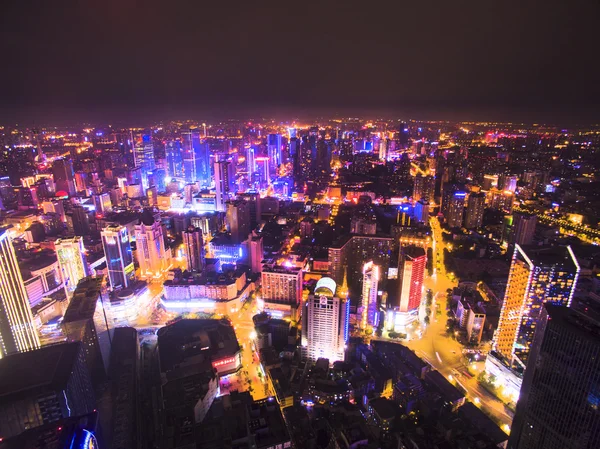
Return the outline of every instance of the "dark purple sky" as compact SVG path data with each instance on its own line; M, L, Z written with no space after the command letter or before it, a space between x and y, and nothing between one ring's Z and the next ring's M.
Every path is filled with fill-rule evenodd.
M0 7L0 117L5 120L34 119L44 121L76 119L237 115L256 112L290 114L333 112L357 114L374 111L399 112L418 118L488 118L568 121L600 119L600 77L598 21L600 17L600 2L591 0L503 1L498 0L362 1L287 1L123 0L37 1L3 0Z

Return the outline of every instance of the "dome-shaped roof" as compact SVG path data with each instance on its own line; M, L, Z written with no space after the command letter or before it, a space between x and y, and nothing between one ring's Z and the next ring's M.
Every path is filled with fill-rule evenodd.
M336 289L336 282L332 278L328 277L324 277L319 279L315 287L315 294L323 294L329 296L334 296Z

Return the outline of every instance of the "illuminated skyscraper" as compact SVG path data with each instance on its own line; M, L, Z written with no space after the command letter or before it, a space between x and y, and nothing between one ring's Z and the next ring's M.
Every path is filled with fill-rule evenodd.
M253 148L248 148L247 152L247 156L246 160L247 164L247 168L248 178L249 182L252 182L252 178L254 173L256 169L255 164L255 149Z
M331 278L323 277L317 283L313 294L309 295L302 314L302 356L313 363L319 358L327 358L330 363L344 360L345 347L348 339L349 311L350 302L347 298L336 295L336 283Z
M235 170L230 160L216 160L214 163L214 175L216 195L216 210L219 212L226 212L226 202L229 198L230 194L234 192L235 188Z
M282 136L279 134L269 134L267 137L267 144L268 156L271 162L272 171L276 172L278 166L282 164Z
M184 245L186 250L187 266L189 271L194 271L198 272L203 271L205 254L204 249L203 234L201 229L191 227L182 233Z
M135 227L136 248L138 262L140 267L141 277L145 279L159 279L169 267L169 259L165 250L163 231L160 221L155 219L151 210L148 209L143 212L140 224Z
M424 200L428 202L432 202L434 198L435 184L435 178L432 176L424 176L419 172L414 179L413 194L413 201Z
M154 146L151 134L143 134L136 137L135 142L133 155L134 157L134 165L142 170L142 183L147 189L148 185L147 177L149 172L152 172L156 167L155 163Z
M103 229L101 232L102 241L105 254L111 288L116 289L129 287L135 278L135 273L132 253L129 235L127 228L119 225L113 224Z
M530 362L524 377L521 397L518 403L508 444L508 449L588 449L600 447L600 414L598 410L600 403L600 322L597 317L581 313L571 308L546 304L539 321L530 356Z
M470 193L467 203L467 209L466 209L464 226L468 229L473 229L481 227L483 220L483 216L485 205L485 194L482 192L478 193Z
M179 178L183 177L183 163L181 143L180 141L170 141L166 143L165 152L166 159L167 163L167 173L170 178Z
M423 292L423 284L427 260L426 252L422 247L412 246L405 246L400 249L398 266L399 288L399 312L404 317L403 324L408 324L416 319L421 301Z
M363 280L362 301L360 309L361 313L361 326L364 330L368 326L376 327L378 324L378 288L380 275L378 266L369 261L363 267Z
M465 201L466 193L461 191L457 191L451 196L449 200L448 209L446 217L446 220L448 227L453 228L461 227L463 222L463 218Z
M564 247L553 247L526 251L517 243L514 252L505 295L496 332L494 336L493 349L508 367L521 372L525 370L531 346L544 303L570 306L576 286L580 268L576 258L570 246Z
M30 307L28 297L21 274L13 245L6 229L0 229L0 358L15 353L33 350L40 347L40 340L33 322L33 317Z
M84 252L83 239L81 236L68 239L60 239L55 242L56 253L60 268L62 272L65 286L68 292L72 292L76 289L78 284L81 279L87 276L87 265Z

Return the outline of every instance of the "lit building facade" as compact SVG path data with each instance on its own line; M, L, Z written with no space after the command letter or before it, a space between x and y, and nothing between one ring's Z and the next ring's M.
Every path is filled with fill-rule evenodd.
M570 246L564 247L555 247L526 251L519 245L515 245L506 291L497 329L494 336L493 347L494 353L489 355L486 370L490 373L494 374L494 358L501 361L514 372L521 373L525 370L537 326L545 303L570 306L576 286L580 268L576 258Z
M423 294L423 284L427 262L427 257L424 248L417 246L407 246L400 249L398 268L399 286L399 305L397 313L395 315L395 325L405 326L410 323L416 320L418 316L418 311Z
M362 301L360 311L360 316L361 326L364 330L368 326L376 327L378 324L379 313L378 315L378 288L380 276L380 268L371 261L365 264L363 268L363 280Z
M600 416L598 409L600 402L600 322L592 317L571 308L545 304L531 351L531 362L524 376L521 398L518 403L508 444L508 449L579 449L600 447Z
M467 206L464 223L465 228L469 229L473 229L481 227L483 222L483 215L485 207L485 194L482 192L478 193L471 193L467 201Z
M302 353L304 358L312 362L320 358L326 358L331 363L338 361L343 361L348 334L350 304L347 298L336 294L336 283L332 278L324 277L317 282L314 293L309 296L302 314Z
M298 268L278 266L271 266L265 265L262 270L261 277L262 293L262 297L265 302L271 302L295 305L299 305L302 298L302 270Z
M147 216L148 220L143 219L141 223L135 227L135 234L137 250L137 257L140 268L141 278L153 280L160 279L169 267L170 259L165 251L163 231L160 222L151 220Z
M88 275L83 243L83 237L76 237L69 239L60 239L56 241L55 246L58 262L63 275L64 284L67 292L73 292L77 287L78 282Z
M465 202L466 193L461 191L456 192L450 197L448 207L448 211L446 216L446 220L448 227L453 228L457 228L462 227Z
M203 234L201 228L190 228L182 233L183 240L185 248L188 270L198 272L203 271L205 255L204 249Z
M126 227L118 225L110 225L101 231L101 236L104 250L111 288L114 289L129 287L135 278L135 273L132 252L130 242L129 233Z
M0 357L20 352L34 350L40 347L40 340L33 322L33 316L29 304L27 292L25 288L12 242L6 229L0 229Z

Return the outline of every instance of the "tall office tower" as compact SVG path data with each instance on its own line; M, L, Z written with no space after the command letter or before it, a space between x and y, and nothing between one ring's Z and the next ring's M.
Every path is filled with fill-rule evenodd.
M463 222L463 218L465 201L466 193L461 191L456 191L451 197L449 201L448 208L448 212L446 218L446 220L448 227L453 228L461 227Z
M379 159L383 161L387 160L387 156L388 150L387 152L388 147L388 143L387 139L380 139L378 143L378 147Z
M409 140L409 132L408 125L404 123L400 123L398 128L397 137L401 149L405 149L408 148Z
M246 159L247 165L248 180L252 183L252 177L256 170L255 161L255 149L251 147L247 149L247 155Z
M89 235L90 233L89 219L87 210L81 206L73 206L71 218L72 216L73 231L76 236L82 236Z
M483 216L485 205L485 193L481 192L477 193L471 193L467 201L467 206L464 225L466 229L473 229L481 227L483 222Z
M269 134L267 137L267 146L268 156L271 162L272 172L276 172L279 165L283 164L282 157L282 136L279 134Z
M74 173L71 161L66 159L57 159L52 164L53 179L56 186L55 192L64 191L71 195L75 195Z
M109 193L100 193L102 194L92 195L93 202L95 207L96 215L103 215L107 213L112 212L112 204Z
M8 233L7 229L0 229L0 358L15 353L33 350L40 347L40 341L35 327L27 293L22 277L13 245Z
M166 143L165 152L167 164L167 173L170 178L179 178L183 177L183 163L181 141L170 141Z
M313 170L317 180L325 181L329 181L331 170L331 159L332 155L331 146L331 142L327 141L323 139L318 139L317 144L316 158L314 161L314 168Z
M250 260L250 264L252 272L256 273L260 273L262 270L262 261L264 257L263 242L262 236L252 235L248 240L249 247L248 252Z
M87 270L87 261L86 263L82 237L74 237L69 239L60 239L55 242L55 246L57 257L64 281L67 292L71 293L75 290L80 280L88 275Z
M482 190L487 191L491 190L493 188L497 188L498 184L499 176L495 174L485 174L483 178L482 189Z
M284 304L290 304L295 306L299 305L302 299L302 269L294 267L290 267L270 265L265 265L262 270L261 276L262 296L265 301Z
M434 198L435 184L435 177L431 176L424 176L418 173L414 179L413 196L413 201L418 201L422 199L428 202L432 202Z
M380 275L378 266L369 261L363 265L363 283L361 309L360 317L361 323L361 328L365 329L368 326L376 327L378 324L378 286Z
M525 251L518 243L514 251L505 294L497 329L493 341L493 349L505 362L507 366L518 371L525 370L536 327L539 322L543 304L547 303L570 306L575 290L580 269L578 262L570 246L545 248Z
M155 162L154 145L152 141L152 136L149 134L143 134L136 137L134 149L134 162L135 166L141 169L142 175L142 184L146 187L148 186L147 181L147 177L148 173L153 171L156 167Z
M600 447L600 415L598 408L600 401L600 322L597 316L588 316L571 308L545 304L532 346L530 361L524 377L521 396L518 403L508 444L508 449L588 449Z
M182 233L184 243L186 250L187 266L189 271L201 272L204 267L204 263L205 255L202 229L191 227Z
M135 279L135 272L129 234L127 228L116 224L112 224L101 230L101 236L104 250L111 288L116 289L129 287Z
M231 235L231 239L233 243L240 243L246 240L250 232L250 205L245 200L237 200L235 201L228 201L226 204L226 222L227 228Z
M512 231L509 242L517 245L524 246L532 244L536 228L537 221L537 217L534 215L521 212L516 212L513 214Z
M216 210L219 212L226 212L226 202L229 198L230 194L234 192L235 188L235 174L233 164L228 160L215 160L214 165L214 173L216 196Z
M425 249L417 246L405 246L400 249L398 266L399 288L398 296L399 298L399 312L403 318L402 321L404 325L408 324L416 319L418 315L418 309L420 305L423 293L423 284L427 260Z
M153 213L150 209L146 209L142 214L140 224L135 226L135 235L137 251L137 257L140 268L141 277L144 279L160 279L169 267L169 259L165 250L164 243L163 229L159 220L155 220Z
M196 181L197 171L196 153L194 150L194 141L199 138L197 131L192 130L188 130L181 133L182 137L182 149L183 177L186 182L191 183Z
M300 150L300 142L297 137L293 136L295 137L290 137L288 145L288 157L289 161L293 162L293 166L294 172L294 174L296 170L297 156Z
M348 337L348 332L350 303L347 297L342 297L336 294L337 285L333 279L324 276L317 283L313 294L310 294L302 313L302 357L312 362L320 358L326 358L331 363L344 360L344 352Z
M195 157L196 179L202 187L209 187L212 183L210 159L210 145L206 142L202 142L196 134L192 140Z

